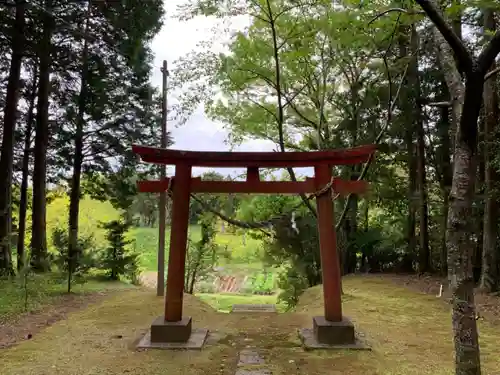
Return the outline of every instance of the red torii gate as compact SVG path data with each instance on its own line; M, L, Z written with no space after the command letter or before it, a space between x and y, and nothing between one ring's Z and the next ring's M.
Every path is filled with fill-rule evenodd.
M192 317L182 317L186 250L188 231L190 193L239 193L290 194L315 193L330 185L339 194L362 193L368 185L363 181L345 181L332 177L332 165L351 165L366 162L376 150L375 144L331 151L303 152L199 152L163 149L145 146L134 145L133 150L144 162L168 165L175 165L175 175L172 181L168 178L155 181L139 181L137 185L140 192L164 192L171 186L173 193L170 246L164 316L157 318L151 326L151 343L174 343L187 342L191 336L192 326ZM335 222L331 194L320 194L316 198L324 299L324 317L313 317L314 337L321 344L354 344L354 325L342 315L341 296L341 280L339 262L336 246ZM193 166L200 167L247 167L247 181L207 181L190 176ZM288 168L314 167L315 176L302 181L259 181L259 168Z

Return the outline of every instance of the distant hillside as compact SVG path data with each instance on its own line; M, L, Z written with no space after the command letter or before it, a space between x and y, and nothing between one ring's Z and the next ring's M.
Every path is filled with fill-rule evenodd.
M99 222L105 222L119 218L119 212L108 202L102 202L85 197L80 203L79 228L80 235L85 235L94 234L97 244L103 245L105 241L105 231L99 227ZM47 206L47 232L49 249L53 248L51 238L53 230L58 227L66 228L68 224L68 213L69 197L61 197L56 199Z

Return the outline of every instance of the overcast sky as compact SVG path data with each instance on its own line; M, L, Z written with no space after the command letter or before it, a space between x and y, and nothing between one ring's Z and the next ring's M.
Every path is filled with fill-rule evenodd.
M197 17L189 21L180 22L173 18L177 5L181 4L186 0L165 0L166 18L162 30L153 40L152 49L155 55L154 63L155 67L152 78L152 84L161 88L162 78L159 67L163 65L163 60L167 60L170 71L173 66L174 61L196 48L198 42L208 39L211 33L211 28L215 26L217 21L210 17ZM224 142L228 136L221 123L214 122L208 119L202 108L199 108L188 121L185 125L176 128L174 123L169 124L169 130L173 136L174 144L172 148L183 150L204 151L226 151L230 149ZM253 140L244 143L234 150L243 151L272 151L276 147L271 141ZM232 26L239 29L243 29L248 21L244 17L233 21ZM223 173L240 174L245 170L223 169L218 171ZM223 48L222 43L214 44L213 48L218 50ZM193 174L198 174L206 169L196 168Z

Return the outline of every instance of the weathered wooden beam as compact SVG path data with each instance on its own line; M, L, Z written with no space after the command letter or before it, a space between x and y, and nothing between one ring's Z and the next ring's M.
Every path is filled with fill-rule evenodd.
M317 191L314 178L308 178L304 181L299 181L295 182L289 181L257 181L253 180L249 181L207 181L197 177L191 178L191 193L244 193L267 194L311 194ZM352 181L335 178L332 185L334 192L344 196L352 193L361 195L366 192L369 184L365 181ZM171 177L163 180L155 180L137 181L137 187L140 192L159 192L166 191L169 186ZM174 177L172 184L176 181Z
M260 182L259 169L258 167L250 167L248 168L247 169L247 175L246 182L251 183L258 183Z
M377 145L368 145L360 146L348 149L342 149L327 151L305 152L205 152L164 149L146 146L134 145L133 148L134 153L138 154L144 162L159 164L174 165L184 163L192 166L205 167L226 167L233 168L238 167L279 168L312 167L316 165L351 165L366 162L369 157L376 149Z

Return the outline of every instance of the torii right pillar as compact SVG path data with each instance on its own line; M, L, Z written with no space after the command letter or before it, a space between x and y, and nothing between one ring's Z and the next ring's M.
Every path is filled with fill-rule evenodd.
M345 348L356 349L369 349L367 346L357 340L354 325L349 319L342 314L342 304L341 300L342 290L340 264L336 244L335 219L331 194L329 192L316 197L320 252L324 300L324 316L313 317L313 329L301 329L300 336L307 349ZM315 183L318 190L327 185L332 179L332 167L326 164L315 166Z

